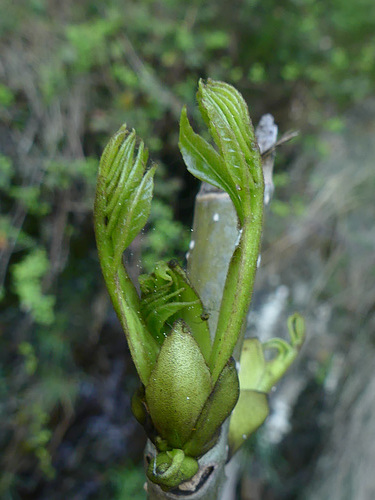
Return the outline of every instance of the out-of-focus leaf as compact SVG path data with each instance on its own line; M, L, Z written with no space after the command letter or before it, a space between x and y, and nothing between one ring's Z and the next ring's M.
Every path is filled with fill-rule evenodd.
M240 393L239 399L231 415L230 422L228 439L229 449L229 456L233 456L234 454L249 436L259 428L265 420L269 413L268 399L266 394L252 390L241 390Z
M289 343L282 339L278 338L271 339L263 344L263 350L269 350L271 349L277 351L276 356L267 362L265 366L265 371L261 381L259 384L259 390L266 392L269 392L272 388L288 369L296 358L303 344L305 337L305 323L303 317L296 313L288 317L288 329L291 342Z
M244 340L243 346L241 352L239 374L240 386L241 390L258 390L265 372L266 363L261 342L255 338L249 338Z

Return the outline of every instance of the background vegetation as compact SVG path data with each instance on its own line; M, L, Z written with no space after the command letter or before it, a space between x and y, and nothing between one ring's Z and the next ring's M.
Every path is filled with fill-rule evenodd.
M36 0L1 0L0 33L0 174L1 203L0 228L0 445L1 455L0 496L5 499L144 499L140 466L144 437L131 416L128 396L137 384L125 341L109 303L100 272L93 233L92 208L98 159L106 141L123 122L136 129L150 149L151 157L158 165L155 200L148 227L127 256L133 275L139 274L139 256L146 271L159 259L177 255L183 261L189 238L194 198L198 185L186 174L177 146L179 113L183 102L192 110L198 77L220 79L233 84L245 95L255 124L263 112L273 113L281 131L300 128L301 138L278 154L276 183L279 187L268 218L264 254L265 272L288 284L292 292L288 300L315 315L314 331L324 324L323 332L333 328L337 336L324 343L323 351L311 346L311 378L321 386L330 370L338 344L351 345L357 325L365 330L372 319L374 263L370 256L373 246L371 200L374 184L371 165L358 155L359 167L342 169L347 157L334 161L351 141L361 148L370 147L363 137L369 129L374 130L371 108L375 78L375 5L373 0L315 2L311 0L248 0L218 1L144 0L74 1ZM274 476L290 474L295 464L278 471L267 458L267 466ZM268 498L282 498L277 479ZM267 455L261 441L257 446L262 460ZM347 128L354 121L351 114L363 128ZM290 456L284 453L282 464L290 464Z

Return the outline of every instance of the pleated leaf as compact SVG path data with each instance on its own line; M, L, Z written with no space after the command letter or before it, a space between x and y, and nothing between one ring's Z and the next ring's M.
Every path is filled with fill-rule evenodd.
M178 320L183 320L188 326L200 348L204 358L208 363L211 352L211 345L208 324L204 319L204 311L202 302L190 283L186 274L175 260L168 263L159 262L150 276L142 275L139 279L142 293L141 300L141 311L149 330L156 340L161 345L169 332L173 323Z
M214 382L218 379L219 375L231 356L243 327L243 323L250 305L256 270L262 229L263 215L264 182L260 155L246 103L238 91L230 85L208 79L207 84L200 80L197 96L200 111L214 141L216 149L193 131L186 116L186 109L182 111L180 125L180 150L189 171L200 179L222 189L228 193L236 209L241 234L229 265L220 311L209 363Z
M181 114L180 125L179 147L185 163L189 172L197 178L227 192L230 196L235 206L237 212L241 212L240 198L223 159L217 151L203 138L194 132L187 117L186 107L184 107Z
M256 144L254 132L246 104L239 92L230 85L208 79L206 84L200 81L197 97L201 114L207 125L217 147L217 151L201 137L193 131L188 121L185 107L182 112L180 123L180 139L179 144L182 155L189 171L200 180L207 182L227 192L231 198L236 210L241 226L246 216L250 214L250 194L259 185L262 190L262 170L259 151Z
M130 134L122 127L112 141L112 147L116 150L113 152L110 147L104 151L100 164L99 175L105 175L105 205L104 210L106 218L106 233L112 240L114 251L114 257L116 261L120 260L123 252L130 244L146 223L150 212L153 188L153 178L155 171L155 166L147 170L146 165L148 155L144 148L144 143L140 142L137 155L134 159L136 139L134 129Z
M149 215L152 197L154 168L147 169L147 153L141 141L136 154L136 131L129 132L124 126L111 138L103 153L99 167L94 213L95 230L99 256L104 277L116 312L126 335L132 356L141 380L145 384L155 363L159 348L156 342L148 331L140 313L139 297L122 263L122 254L145 224Z

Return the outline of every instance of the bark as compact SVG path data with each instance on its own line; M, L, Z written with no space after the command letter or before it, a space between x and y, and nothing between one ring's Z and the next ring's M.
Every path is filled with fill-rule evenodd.
M373 470L375 461L375 448L373 444L375 440L375 379L373 375L374 369L374 348L368 345L354 347L347 361L346 378L343 383L332 417L332 426L330 434L326 440L323 452L318 462L314 477L308 489L304 494L304 498L311 500L369 500L375 498L375 483Z
M238 237L237 218L232 202L227 194L203 183L201 189L196 198L194 220L190 250L188 254L188 274L191 281L200 296L209 316L208 322L212 341L215 334L222 295L229 264Z

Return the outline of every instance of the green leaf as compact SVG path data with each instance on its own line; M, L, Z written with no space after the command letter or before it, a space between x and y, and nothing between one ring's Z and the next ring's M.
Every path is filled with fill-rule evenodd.
M257 430L262 425L269 413L269 409L267 395L264 393L251 390L241 390L239 398L231 416L228 436L229 452L229 457L233 456L234 454L251 434Z
M277 351L276 356L266 363L265 372L260 385L259 383L259 389L266 392L270 391L277 382L286 372L296 358L303 344L305 337L305 323L303 317L296 313L288 317L288 325L289 335L291 340L291 344L279 338L271 339L263 344L263 350L269 350L271 349Z
M179 265L176 260L172 260L167 264L171 269L176 288L180 287L183 289L180 295L181 301L189 304L171 318L174 322L180 319L187 323L207 363L209 362L211 351L211 343L208 323L204 318L205 311L202 303L197 293L191 284L186 274Z
M48 272L50 265L47 254L44 248L35 248L20 261L11 268L14 292L18 295L21 310L29 313L37 323L44 325L51 325L55 319L54 310L56 296L50 295L43 294L43 278Z
M252 433L263 423L269 412L268 401L266 395L284 374L296 357L303 343L305 336L305 326L303 318L297 313L289 317L288 322L289 333L291 340L291 345L279 338L272 339L262 345L258 339L254 338L245 339L241 352L239 373L240 389L240 396L231 417L229 432L229 438L230 456L234 454L246 439ZM266 361L263 351L274 348L278 353L272 360Z
M155 167L152 167L144 176L141 182L127 198L125 194L122 195L122 203L126 203L123 209L119 211L119 220L117 223L117 229L115 234L111 234L114 244L114 256L115 260L120 260L123 252L130 244L146 223L150 213L153 187L153 178L155 171Z
M204 107L210 124L210 131L216 139L215 141L226 164L232 179L232 183L241 195L254 186L254 182L250 174L245 154L247 146L242 136L244 126L241 122L242 117L239 109L234 110L235 115L233 117L228 110L227 103L217 92L217 85L212 85L206 86L200 81L198 96L202 107ZM233 96L230 92L228 98L230 103Z
M150 275L144 274L139 277L139 281L142 294L146 295L154 293L158 290L164 285L172 284L172 279L168 265L162 261L157 263L153 271Z
M231 416L229 431L228 441L230 449L230 456L232 456L244 442L265 420L269 412L268 402L266 394L266 391L262 391L262 385L266 372L266 363L261 342L255 338L249 338L244 341L241 353L239 371L240 396Z
M211 348L210 334L207 322L203 320L204 309L199 297L190 283L186 274L174 259L168 263L159 262L150 276L142 275L139 279L142 293L141 302L141 311L149 330L157 341L162 344L173 323L178 320L182 320L186 323L199 346L206 361L210 360Z
M155 366L151 374L149 382L146 386L146 400L153 423L159 434L163 438L174 448L181 448L189 437L196 421L212 389L210 372L201 352L195 340L184 323L176 322L170 334L165 340L162 346Z
M241 211L239 194L233 185L231 177L223 160L219 153L206 141L200 136L194 132L188 121L186 107L184 107L181 114L180 125L179 147L185 163L189 172L197 178L227 192L230 196L235 206L237 212Z
M163 490L168 490L172 488L176 488L181 483L190 479L198 472L199 466L197 461L190 457L186 457L184 453L181 449L173 449L173 450L160 453L151 461L147 469L146 473L149 479L153 482L160 485Z
M124 125L110 140L103 153L99 167L94 213L95 231L100 261L104 277L116 312L124 329L134 362L143 384L147 383L157 357L159 349L157 343L147 329L141 314L139 297L122 263L122 254L145 224L149 215L152 197L154 168L147 170L147 154L141 141L135 159L136 136L134 130L129 133Z
M240 358L239 374L240 386L241 390L259 390L260 385L264 376L266 368L266 363L261 342L255 338L249 338L244 340Z
M207 452L215 443L219 433L222 424L230 414L237 402L239 395L239 385L237 373L234 361L232 357L221 373L209 397L206 402L196 423L192 433L184 447L185 453L190 456L200 456Z
M191 304L188 302L179 302L173 302L158 306L158 308L151 311L145 318L146 323L150 331L156 339L160 345L162 344L167 335L167 331L171 330L166 324L169 318L175 315L184 308ZM172 299L177 296L181 293L182 289L181 289L167 296L163 297L163 300L168 300Z
M129 135L125 129L121 128L104 151L100 164L99 175L105 177L103 209L106 219L106 233L112 240L115 262L119 262L123 253L146 223L150 213L153 187L153 178L155 171L155 166L146 171L147 154L141 141L137 155L134 161L134 152L136 139L134 129Z
M304 341L305 335L305 325L303 317L296 313L288 318L288 326L291 343L279 338L272 339L262 344L257 338L251 338L245 339L241 352L239 373L240 387L241 390L253 390L268 393L277 382L285 373L295 359ZM275 350L276 354L272 359L266 360L264 354L265 350Z
M229 265L210 361L210 367L215 382L231 355L239 337L250 304L259 252L263 218L263 204L264 182L260 155L246 103L239 92L230 85L208 79L207 84L200 80L197 98L202 116L217 147L217 151L191 129L184 108L182 112L180 124L180 149L189 171L198 178L226 191L230 197L236 210L241 231L239 243L234 252Z
M202 138L193 132L188 121L185 107L182 111L180 126L180 148L188 168L197 177L225 190L231 196L241 222L247 207L237 207L236 199L244 201L249 199L249 193L255 189L257 185L262 185L262 170L259 150L255 138L254 130L251 122L246 103L240 93L230 85L209 79L206 84L200 79L197 97L202 116L205 121L218 148L218 153Z

